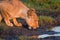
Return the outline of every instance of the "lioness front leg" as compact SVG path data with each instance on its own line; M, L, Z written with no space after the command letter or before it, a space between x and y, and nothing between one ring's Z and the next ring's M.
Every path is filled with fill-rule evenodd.
M22 24L17 22L16 18L13 18L13 22L15 25L16 26L22 26Z
M2 16L0 14L0 23L2 20Z
M5 18L4 20L8 27L9 26L13 26L13 25L8 18Z

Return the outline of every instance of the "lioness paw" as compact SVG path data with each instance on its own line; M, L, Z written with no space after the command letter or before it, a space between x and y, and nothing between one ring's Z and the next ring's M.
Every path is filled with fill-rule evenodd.
M36 29L40 27L38 27L27 27L30 29Z
M14 25L11 23L9 24L6 25L13 27L12 26Z
M18 26L18 27L23 25L20 23L19 23L15 25Z

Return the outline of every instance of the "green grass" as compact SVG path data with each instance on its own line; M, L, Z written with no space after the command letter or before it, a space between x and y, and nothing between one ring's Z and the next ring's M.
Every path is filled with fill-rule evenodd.
M8 30L10 28L3 22L1 22L0 25L0 30L5 31L3 30Z
M37 40L37 38L33 38L30 36L19 36L19 40Z
M44 27L45 26L52 27L52 25L56 24L55 23L55 19L49 16L39 16L39 22L40 26ZM51 26L47 26L50 25L51 25Z
M1 38L0 38L0 40L5 40Z
M38 10L46 10L55 11L59 11L60 9L60 0L22 0L28 7L37 9Z

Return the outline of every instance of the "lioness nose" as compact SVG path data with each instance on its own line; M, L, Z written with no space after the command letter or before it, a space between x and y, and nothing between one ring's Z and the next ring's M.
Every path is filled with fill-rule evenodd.
M30 26L29 29L32 29Z
M30 25L29 29L35 29L39 28L39 26L35 27L31 27Z
M33 27L33 29L36 29L40 27L38 25L37 27Z

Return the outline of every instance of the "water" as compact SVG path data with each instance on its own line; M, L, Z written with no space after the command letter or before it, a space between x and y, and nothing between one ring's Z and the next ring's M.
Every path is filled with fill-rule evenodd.
M46 30L41 28L40 30L40 28L36 30L29 30L25 28L20 29L16 28L12 28L6 31L8 32L4 34L6 34L4 38L6 40L19 40L19 38L17 38L21 35L28 36L34 35L38 35L38 38L47 39L45 38L50 39L46 37L48 37L55 36L52 38L50 38L54 40L57 39L55 40L59 39L60 40L59 38L60 36L60 26L58 26L53 28L52 27L51 31L46 31Z
M60 38L60 26L57 26L53 28L52 27L51 31L47 31L43 34L38 36L38 38L44 38L54 36L59 36Z
M52 27L51 31L60 32L60 26L57 26L53 28Z

